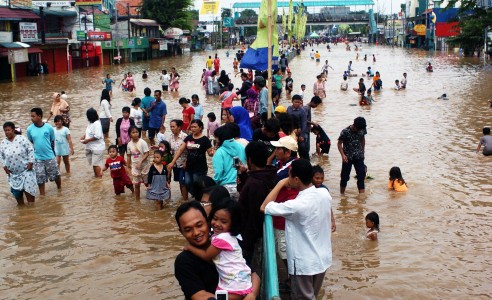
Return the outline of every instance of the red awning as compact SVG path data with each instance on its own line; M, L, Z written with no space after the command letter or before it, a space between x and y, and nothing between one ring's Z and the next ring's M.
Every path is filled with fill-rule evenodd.
M12 20L33 19L40 19L40 17L30 10L14 9L9 8L5 7L1 7L0 10L0 20Z

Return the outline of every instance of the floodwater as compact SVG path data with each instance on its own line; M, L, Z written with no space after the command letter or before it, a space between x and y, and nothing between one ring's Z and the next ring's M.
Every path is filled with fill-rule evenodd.
M313 120L321 122L334 143L329 157L313 158L313 163L320 163L326 171L326 183L330 188L337 229L333 237L333 264L327 273L319 299L380 299L384 298L447 299L492 299L492 241L490 237L492 205L492 158L474 154L482 127L492 124L492 110L485 101L492 97L492 67L477 59L459 59L454 56L398 48L363 46L358 60L340 44L328 53L324 45L319 45L322 61L328 58L335 71L330 70L327 84L328 98L313 113ZM174 213L181 201L178 190L174 187L171 201L164 210L156 212L152 203L144 199L136 203L130 195L114 196L111 178L107 172L102 179L96 179L86 162L82 145L78 142L86 127L85 110L91 106L98 107L102 78L109 72L118 83L124 72L136 72L137 95L141 97L145 86L160 90L158 78L159 69L175 66L182 77L179 94L163 95L169 110L167 120L182 116L176 99L198 93L206 113L212 111L219 115L218 98L206 97L198 82L208 53L197 53L178 57L75 71L69 74L50 74L43 77L24 78L15 83L0 83L0 120L11 120L25 129L30 124L29 109L37 105L48 111L51 103L50 92L67 91L73 121L71 130L76 154L71 158L72 174L62 174L63 190L57 191L54 183L47 184L47 196L37 198L34 206L18 207L10 194L4 172L0 176L0 299L183 299L182 293L173 273L174 258L185 243L175 226ZM354 177L350 180L345 197L338 192L341 158L336 148L337 135L358 116L364 116L369 124L366 139L366 164L373 179L367 181L365 196L358 195ZM354 91L339 91L342 74L350 59L356 73L364 73L368 66L382 74L384 90L373 95L377 102L371 107L352 106L358 101ZM323 64L311 61L307 51L290 63L296 91L305 83L309 99L316 76ZM408 193L387 192L388 171L393 166L399 166L409 186ZM365 240L365 214L373 210L379 212L381 227L378 243ZM112 113L119 118L123 106L129 105L132 96L115 88ZM394 79L401 79L403 71L408 73L407 90L392 91ZM232 56L226 59L224 51L219 51L223 68L232 73ZM425 73L424 66L430 61L434 66L434 73ZM150 77L146 83L140 79L141 70L147 70ZM349 87L356 87L358 78L349 78ZM449 101L436 100L443 93L448 93ZM362 61L363 54L368 54L369 62ZM372 63L371 54L376 54L377 62ZM115 139L113 122L110 139ZM282 99L281 104L288 105L288 100ZM234 78L234 83L239 84L240 78Z

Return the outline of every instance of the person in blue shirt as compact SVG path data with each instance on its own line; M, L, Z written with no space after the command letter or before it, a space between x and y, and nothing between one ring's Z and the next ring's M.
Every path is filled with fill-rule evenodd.
M199 98L197 94L193 94L191 97L192 102L192 106L195 112L195 119L199 119L202 120L203 118L204 112L203 107L199 102Z
M149 128L149 121L151 113L148 110L150 106L151 102L155 100L153 96L150 96L152 92L150 88L146 87L144 90L144 95L146 96L141 99L141 108L143 112L144 115L142 125L142 132L143 132L145 137L146 132Z
M31 108L31 116L32 124L27 129L27 139L33 144L35 161L34 164L34 169L36 173L36 179L41 195L45 195L45 183L49 181L55 181L58 189L61 189L61 180L54 149L55 135L53 127L47 124L42 121L43 113L41 108Z
M107 74L105 79L103 79L102 83L105 84L105 89L108 90L112 95L112 85L116 82L111 78L110 74Z
M292 116L297 118L299 126L301 130L298 139L299 154L301 158L309 158L309 154L306 145L305 146L306 140L305 133L307 132L309 134L307 127L308 126L307 121L307 115L305 111L302 106L302 100L301 96L296 94L292 98L292 105L287 108L287 113Z
M372 70L371 67L368 67L368 69L366 73L368 77L373 77L374 75Z
M155 101L150 102L150 106L147 110L148 112L152 112L149 119L149 125L148 132L149 130L148 136L151 146L155 146L155 139L154 141L155 136L159 131L161 126L165 123L165 118L167 114L167 108L165 102L161 98L162 92L159 90L155 90L154 95Z

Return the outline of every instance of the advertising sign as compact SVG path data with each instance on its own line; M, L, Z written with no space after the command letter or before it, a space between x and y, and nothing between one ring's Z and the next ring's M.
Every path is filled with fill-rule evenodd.
M168 50L167 45L168 44L164 41L161 41L160 39L159 44L159 50L164 51Z
M233 27L234 25L234 19L231 17L225 17L223 21L223 27Z
M70 7L72 2L73 3L76 1L32 1L32 6L35 7L48 7L48 3L49 3L51 7Z
M84 6L84 5L88 6L93 5L102 5L102 0L75 0L75 4L79 6Z
M20 41L23 42L36 42L38 41L37 28L37 23L19 22L20 37Z
M77 41L84 41L86 40L85 33L84 31L77 31L76 33L76 37Z
M203 0L199 13L199 21L202 22L220 21L221 20L220 7L220 1L218 0Z
M91 31L87 33L88 39L90 41L111 41L112 39L112 33L110 32L99 32Z
M83 31L92 31L94 30L94 26L93 15L91 14L84 13L80 13L79 15L80 29Z
M110 24L110 16L105 14L95 14L94 17L94 24L96 28L102 31L111 31Z

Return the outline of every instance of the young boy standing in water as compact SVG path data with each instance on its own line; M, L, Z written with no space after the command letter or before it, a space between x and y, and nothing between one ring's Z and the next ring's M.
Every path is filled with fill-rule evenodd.
M483 155L490 156L488 155L492 155L492 137L490 134L490 128L488 127L484 127L483 130L483 136L481 137L476 151L477 153L478 154L482 145L484 146L483 153Z
M338 149L342 157L342 166L340 186L340 193L344 194L348 182L350 178L350 174L352 166L353 165L356 171L357 177L357 185L360 193L365 193L365 187L364 182L366 175L364 160L365 140L365 135L367 134L366 127L366 120L362 117L358 117L354 120L353 124L342 130L338 139Z

